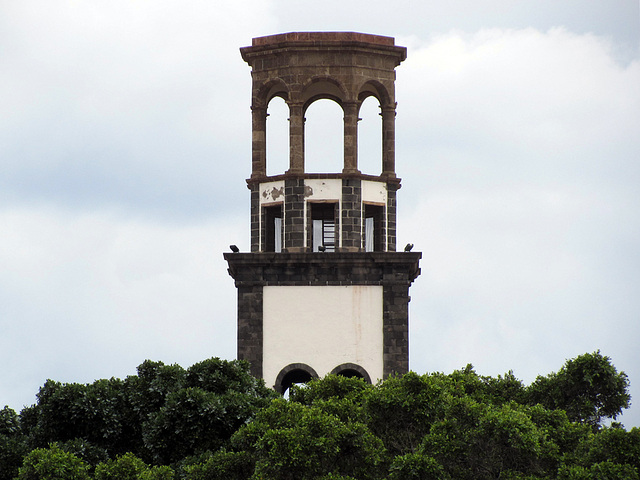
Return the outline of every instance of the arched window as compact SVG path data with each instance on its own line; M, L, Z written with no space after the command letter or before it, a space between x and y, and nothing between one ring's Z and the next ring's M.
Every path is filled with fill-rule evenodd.
M305 173L341 173L344 165L344 115L341 106L333 100L321 99L313 102L307 109L305 113L305 136L304 140L305 160Z
M266 137L266 172L268 176L283 174L289 169L289 108L285 101L280 97L275 96L269 103L267 111Z
M318 375L313 368L305 364L299 363L291 364L282 369L278 375L275 382L274 389L278 392L284 395L293 384L301 384L308 383L311 379L318 378Z
M361 378L367 382L367 383L371 383L371 379L367 371L362 367L356 364L350 363L345 363L340 365L333 369L330 373L343 376L349 378Z
M370 96L364 100L359 110L358 135L358 168L362 173L374 175L380 175L382 171L382 121L380 105L376 97Z

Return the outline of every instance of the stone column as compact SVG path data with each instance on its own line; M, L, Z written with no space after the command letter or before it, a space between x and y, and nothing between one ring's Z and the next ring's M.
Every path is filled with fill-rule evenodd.
M260 241L260 214L259 183L254 182L249 184L249 186L251 193L250 218L251 240L251 252L257 252L261 250Z
M382 176L395 177L395 114L395 104L392 105L388 105L381 108L382 112L383 128L382 132L383 150L383 161Z
M285 180L284 213L284 240L283 251L288 253L305 251L305 243L306 233L304 228L305 220L304 195L305 187L303 178L292 178Z
M251 106L252 114L252 172L251 177L254 178L264 177L266 174L266 125L267 107L259 107Z
M290 167L287 173L304 173L304 128L303 105L300 103L289 103L290 116L289 118L290 140Z
M344 165L342 173L359 173L358 166L358 151L357 134L358 112L358 102L344 102L342 106L344 113Z

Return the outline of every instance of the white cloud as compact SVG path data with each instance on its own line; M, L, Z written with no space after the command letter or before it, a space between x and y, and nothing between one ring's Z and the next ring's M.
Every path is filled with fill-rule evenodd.
M610 42L591 35L576 35L559 28L545 33L528 29L483 31L472 35L455 32L433 38L414 48L398 71L398 172L407 176L399 196L401 245L411 240L424 254L421 276L412 289L412 345L430 346L412 350L412 367L418 370L451 370L473 362L481 373L496 374L513 368L517 375L529 382L537 375L557 370L565 359L599 348L632 377L632 395L640 391L640 358L635 347L640 334L637 323L640 258L635 247L640 241L638 143L636 132L640 122L640 62L621 65L613 60ZM637 425L637 414L630 414L624 420Z
M146 358L187 365L211 356L235 357L235 293L232 279L226 275L226 264L221 256L231 242L242 239L248 234L241 221L179 225L167 225L130 219L103 212L76 214L50 209L22 209L0 211L0 222L3 226L0 254L0 317L3 334L2 359L20 370L20 376L34 381L27 390L31 396L47 377L68 381L90 381L96 378L128 375ZM0 397L9 404L28 403L24 389L13 389L14 375L13 369L5 369L0 380Z
M28 0L2 4L0 19L0 91L0 133L0 359L14 367L0 373L0 401L16 408L30 401L46 377L78 382L130 374L145 357L187 365L213 355L231 358L235 352L235 290L220 254L233 242L248 250L249 195L243 183L250 171L250 73L237 51L254 37L283 31L341 29L395 35L397 44L410 46L408 59L397 69L397 171L404 180L399 195L399 245L412 241L423 252L422 274L411 289L411 366L417 371L452 370L473 362L484 375L510 370L526 380L559 368L564 359L599 348L630 374L634 397L640 396L637 316L640 261L638 130L640 123L640 65L636 52L620 62L620 42L587 32L616 32L621 20L576 29L575 3L523 2L517 6L412 2L404 10L387 2L372 2L364 13L361 2L305 5L295 2L62 1ZM580 18L594 18L595 1ZM538 24L527 22L533 4ZM626 421L640 425L637 412Z
M237 159L250 156L250 120L246 115L250 101L250 79L248 66L241 60L237 47L247 44L256 30L270 24L268 8L257 5L248 10L242 1L210 7L207 2L20 2L6 8L5 47L0 55L0 88L11 95L3 95L0 111L0 144L7 155L0 159L5 174L0 181L4 197L19 198L25 194L70 206L114 204L136 209L177 208L181 215L206 214L202 204L221 201L220 189L210 188L217 176L232 173L238 177L244 174Z

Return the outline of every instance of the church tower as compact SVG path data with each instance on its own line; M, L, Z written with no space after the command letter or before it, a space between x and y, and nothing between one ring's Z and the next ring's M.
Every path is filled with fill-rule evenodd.
M297 32L254 38L251 46L241 48L241 56L252 68L252 172L247 184L251 194L251 253L224 253L238 292L238 358L249 361L252 373L283 394L292 384L333 373L361 377L373 383L390 375L408 371L408 307L410 285L419 274L420 253L408 251L396 252L396 196L401 183L395 172L395 69L406 57L406 48L395 45L394 38L350 32ZM314 101L327 98L338 103L344 112L344 144L343 169L337 172L311 173L305 172L305 111ZM379 175L364 175L358 168L358 113L363 101L372 95L379 102L382 119L382 156ZM266 123L268 102L280 96L289 107L289 168L280 174L267 176Z

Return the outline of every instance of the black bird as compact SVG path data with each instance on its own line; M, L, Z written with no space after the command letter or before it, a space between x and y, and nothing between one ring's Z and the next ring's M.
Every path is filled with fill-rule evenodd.
M318 246L318 251L320 252L324 252L326 251L326 247L322 245Z
M238 253L240 251L238 247L235 245L230 245L230 248L233 253Z
M404 251L406 252L410 252L412 249L414 245L411 243L409 243L405 246Z

